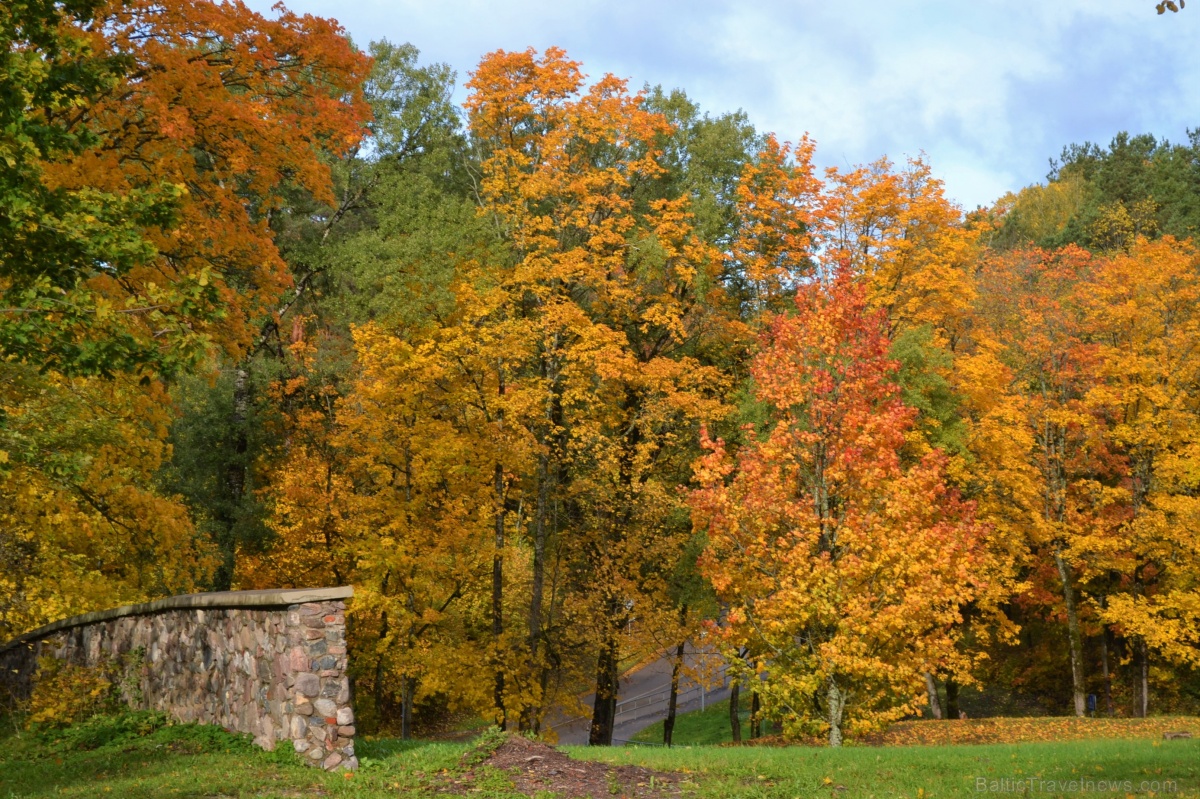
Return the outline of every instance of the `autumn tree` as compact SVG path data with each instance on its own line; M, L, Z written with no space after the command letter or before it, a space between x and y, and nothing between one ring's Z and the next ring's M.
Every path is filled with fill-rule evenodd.
M743 304L739 315L751 320L769 311L776 312L785 307L798 287L816 271L814 255L827 228L824 187L811 166L815 144L805 137L798 145L778 142L773 135L767 135L760 151L743 168L736 191L737 222L726 259L725 276L731 287L730 293Z
M41 371L31 365L8 362L0 365L0 582L0 639L7 639L51 621L84 612L197 590L206 585L215 564L212 549L197 531L185 505L159 488L158 472L170 452L164 440L171 404L161 383L142 385L136 377L90 378Z
M669 578L687 535L674 487L687 472L692 435L678 436L709 406L716 375L687 357L704 321L704 282L717 261L693 234L684 199L644 199L634 189L662 173L654 158L667 124L613 78L585 90L576 66L554 51L541 60L530 54L498 54L484 61L474 80L472 131L483 151L477 224L460 216L461 206L447 201L429 219L376 216L378 232L352 238L382 258L352 279L380 287L397 302L389 309L372 296L346 299L370 309L374 320L355 331L356 362L365 370L339 399L324 425L333 447L317 457L319 433L278 470L273 490L277 547L246 560L246 581L259 566L276 575L290 556L324 569L345 562L364 587L363 629L377 630L375 690L396 677L405 688L401 715L425 692L445 689L455 702L479 702L478 669L451 685L445 672L422 666L416 652L448 625L428 625L427 606L477 638L480 602L472 557L487 552L491 564L490 633L491 701L500 721L537 729L551 696L571 694L586 668L603 684L597 709L604 738L635 606L642 630L671 619ZM316 390L308 376L290 381L296 396ZM443 526L440 548L426 547L428 530ZM377 419L398 432L389 442ZM459 573L436 566L459 561Z
M1118 502L1127 511L1118 529L1089 552L1101 580L1091 589L1105 625L1113 625L1131 641L1136 668L1137 714L1147 716L1150 704L1150 651L1183 668L1197 663L1198 642L1194 632L1197 582L1195 518L1200 509L1194 495L1198 436L1196 355L1200 342L1200 322L1195 311L1200 290L1196 273L1197 256L1192 246L1167 237L1153 243L1140 238L1129 250L1099 261L1085 292L1096 350L1096 383L1087 398L1104 415L1106 437L1121 460ZM1106 647L1110 634L1106 626L1100 639Z
M1061 600L1054 612L1064 620L1075 714L1084 715L1087 685L1084 620L1088 608L1081 593L1083 578L1094 563L1087 553L1106 547L1120 509L1111 485L1117 465L1105 436L1103 416L1088 396L1098 380L1095 344L1089 332L1085 298L1095 264L1088 252L1070 247L1051 253L1036 250L999 255L987 262L983 281L986 287L986 317L992 323L991 341L1002 342L1000 356L1013 383L1006 392L1006 423L1015 426L1010 439L1028 448L1022 452L1006 446L1011 455L1025 462L1011 476L1034 477L1009 499L1025 504L1035 583L1052 591Z
M114 2L63 6L48 20L26 18L33 6L20 3L4 11L12 41L5 58L15 66L8 79L23 83L11 96L28 97L12 130L18 197L4 261L22 272L3 276L14 307L5 312L9 343L23 356L76 371L105 372L149 359L160 343L202 334L234 350L247 345L257 322L289 282L267 226L269 215L280 207L280 188L290 184L328 193L328 169L318 156L346 148L360 137L366 109L355 98L366 64L328 21L286 13L270 21L240 6L209 3L169 4ZM89 317L111 320L92 333Z
M945 455L934 451L912 466L902 465L900 451L915 414L900 401L886 334L887 316L867 307L867 292L844 267L829 283L811 282L797 295L797 313L772 319L753 367L756 394L770 409L767 426L732 457L721 440L704 439L709 451L698 467L699 490L692 495L693 518L710 540L702 562L719 595L730 604L728 636L755 653L754 671L766 677L760 689L768 712L781 718L789 735L824 728L831 745L841 745L847 724L853 733L908 712L923 700L925 671L966 669L953 641L960 608L977 592L981 528L974 522L972 507L944 482Z
M66 293L77 288L83 276L97 274L98 266L119 272L153 257L154 249L144 234L144 227L168 224L174 218L180 187L154 184L129 192L114 192L90 185L60 187L49 173L53 163L77 157L97 147L99 137L90 125L80 124L82 115L117 87L129 68L122 57L109 51L102 37L86 29L97 13L97 2L50 4L15 2L0 9L0 38L4 40L0 146L0 307L0 346L5 354L79 373L108 372L159 359L159 344L135 340L125 329L126 306L93 303L90 295Z
M936 331L940 342L951 346L961 336L972 306L973 289L969 269L976 252L976 232L961 224L962 211L945 197L943 183L932 175L931 167L922 159L912 159L900 170L886 158L845 172L827 169L827 203L831 229L825 243L828 264L847 262L866 284L870 306L886 310L890 334L927 324Z
M527 659L535 666L531 697L536 719L549 675L544 658L562 658L555 637L570 629L559 602L570 602L591 628L598 651L592 741L609 743L623 640L634 607L647 624L666 585L653 564L669 566L681 527L671 523L676 475L684 469L686 445L677 435L705 411L716 376L687 356L705 318L705 286L716 260L692 231L685 198L653 200L641 208L633 187L660 174L658 140L668 129L666 119L651 112L615 78L607 76L586 88L578 66L554 49L539 58L533 53L496 53L485 59L471 79L468 106L472 132L485 153L480 184L481 212L492 223L510 252L506 265L471 280L474 286L495 285L485 296L494 329L519 331L524 345L502 359L506 389L524 400L506 418L529 436L534 460L520 487L528 506L531 556ZM561 560L571 569L568 592L546 596L547 564ZM499 371L494 369L488 383L499 388Z
M240 558L238 581L242 586L301 585L353 582L357 588L352 637L361 722L377 729L396 718L402 738L412 737L416 702L444 696L452 710L486 711L492 698L477 674L478 662L487 656L479 607L491 562L480 529L486 526L488 481L481 474L480 460L487 458L463 418L472 409L448 404L448 394L428 387L442 383L452 362L441 360L427 347L414 349L395 339L378 324L367 324L355 334L359 355L355 379L340 389L317 379L321 371L309 362L306 376L275 386L274 399L289 410L285 423L289 442L285 456L270 475L271 545L260 553L248 548ZM318 356L311 344L296 342L290 355L301 364Z
M160 471L169 456L166 382L211 352L242 353L289 283L269 225L289 187L329 194L329 173L323 155L342 151L360 138L366 114L356 91L367 63L328 21L282 13L278 20L267 20L238 5L115 3L7 4L0 17L8 41L5 53L4 207L1 344L5 413L0 429L0 449L12 467L0 476L16 497L27 491L76 519L67 537L16 534L25 563L73 563L109 575L107 595L103 578L76 592L66 574L47 567L25 574L25 593L70 596L93 607L211 585L212 557L180 500L161 490ZM35 530L56 513L27 501L8 506L9 530ZM113 549L100 557L89 539L107 526ZM63 430L80 429L71 448L51 444ZM164 569L166 550L182 559L177 570Z

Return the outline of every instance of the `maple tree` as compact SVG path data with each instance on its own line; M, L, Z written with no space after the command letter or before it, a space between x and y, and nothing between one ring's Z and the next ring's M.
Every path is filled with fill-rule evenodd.
M1149 649L1179 664L1195 664L1199 653L1195 631L1197 585L1195 520L1198 509L1194 495L1197 436L1196 356L1200 333L1195 309L1198 297L1197 256L1192 247L1167 237L1155 242L1138 239L1128 252L1117 253L1100 262L1086 293L1096 346L1098 384L1089 392L1089 401L1100 409L1107 421L1106 436L1122 459L1121 504L1127 510L1121 526L1092 557L1118 578L1100 586L1101 617L1132 639L1138 665L1139 716L1149 712Z
M1066 624L1074 710L1081 717L1085 711L1086 682L1080 574L1087 566L1086 551L1111 534L1116 499L1104 486L1114 467L1103 434L1103 421L1087 396L1095 381L1095 356L1078 287L1089 282L1093 262L1088 252L1070 247L1051 253L1032 251L1000 256L991 262L994 279L990 300L999 306L990 317L1001 325L992 332L996 340L1011 342L1002 356L1011 370L1013 403L1008 421L1025 428L1013 433L1028 449L1017 453L1032 471L1032 492L1017 496L1026 504L1029 541L1039 564L1053 570L1040 579L1056 583Z
M4 312L6 350L61 369L103 374L144 363L175 369L209 339L234 350L246 346L257 320L286 287L289 278L268 231L268 218L281 207L281 188L294 184L327 195L329 174L319 155L343 150L360 138L366 111L357 90L367 64L328 21L286 13L271 21L235 4L112 2L58 6L48 19L39 18L30 4L7 6L9 80L20 84L9 97L23 98L5 140L18 191L7 193L4 290L9 307Z
M622 635L627 631L631 604L652 614L665 585L648 565L669 564L680 532L669 523L676 500L670 475L681 469L677 432L712 404L706 397L717 375L686 356L705 312L700 289L716 258L692 233L685 198L656 200L639 209L632 187L662 173L656 141L669 129L665 118L651 112L615 78L607 75L586 89L577 65L553 48L542 55L498 52L484 59L468 85L474 91L467 103L472 133L483 145L481 209L511 249L511 265L474 279L479 291L497 334L524 342L501 358L507 424L520 429L532 461L519 489L528 502L531 554L527 634L532 675L515 677L532 691L530 724L536 728L548 675L543 658L562 656L548 632L564 613L585 614L599 647L592 738L597 744L610 742ZM544 595L547 562L556 549L579 575L559 608ZM493 367L488 383L499 396L501 372ZM555 531L565 522L574 528L571 536Z
M155 477L169 452L163 440L171 414L163 385L142 386L136 378L73 378L19 364L4 363L0 375L0 561L4 571L0 581L0 638L6 639L46 623L78 613L192 591L204 585L214 565L212 550L198 533L185 506L159 490Z
M1168 236L1158 241L1136 240L1127 248L1096 256L1074 246L1055 251L1020 250L988 256L980 277L979 321L956 378L966 398L976 460L971 472L982 515L996 530L992 540L1023 579L1012 586L1021 625L1063 625L1075 714L1084 715L1091 670L1097 670L1107 711L1115 712L1114 681L1124 662L1132 662L1133 710L1143 716L1149 708L1151 650L1174 664L1190 662L1194 646L1184 628L1193 576L1188 554L1195 547L1188 526L1195 415L1190 376L1195 333L1192 318L1194 283L1191 250ZM1024 652L1025 680L1047 680L1052 652ZM1149 609L1163 601L1161 616Z
M921 159L912 159L898 171L887 158L844 172L832 168L827 170L827 211L830 228L825 245L831 265L845 261L866 283L871 306L885 309L891 335L905 328L929 325L937 332L939 341L950 346L960 337L971 310L974 293L969 268L975 256L977 232L960 223L961 210L944 196L944 184L932 176L930 166Z
M1009 610L995 618L1003 644L988 646L996 661L982 673L989 680L1012 679L1017 686L1054 682L1063 666L1070 675L1074 712L1083 716L1090 686L1098 682L1108 713L1116 712L1114 685L1123 665L1131 662L1135 712L1144 713L1149 701L1149 649L1143 634L1155 635L1176 622L1178 611L1168 611L1157 628L1151 615L1131 609L1131 599L1155 593L1159 568L1172 564L1172 578L1188 585L1189 569L1175 565L1192 544L1169 507L1187 507L1187 481L1176 482L1190 462L1191 413L1186 371L1191 344L1188 251L1168 237L1154 244L1142 239L1100 256L1072 246L1053 251L1022 249L987 254L977 279L976 321L956 363L954 381L962 395L972 461L964 472L965 482L993 530L988 540L1009 577ZM1061 232L1069 227L1053 195L1047 205L1028 204L1019 224L1027 229L1046 221ZM1118 622L1114 604L1140 623L1127 628ZM1016 626L1027 628L1020 640L1043 643L1014 649ZM1172 656L1186 659L1187 643ZM1032 189L1021 195L1041 204ZM1174 470L1158 473L1166 462Z
M281 421L289 441L286 457L270 477L272 546L264 551L242 551L237 580L243 586L334 584L353 582L358 590L353 614L356 681L364 723L376 725L397 710L402 737L411 736L415 702L429 695L449 695L452 708L484 712L491 698L472 677L483 652L470 644L478 634L476 608L491 561L478 533L488 509L487 481L480 478L476 439L461 432L461 409L447 409L445 393L427 388L442 381L447 363L398 341L376 325L365 325L354 336L360 353L358 377L341 393L311 363L317 349L303 340L292 344L291 356L308 367L305 374L275 386L277 403L291 410Z
M905 469L899 454L915 414L900 401L894 377L897 366L887 355L886 316L868 308L865 288L856 285L845 267L829 283L809 283L797 296L797 313L772 319L752 368L755 395L769 406L768 424L731 458L721 440L704 440L708 451L697 470L700 489L691 497L695 524L709 536L702 566L721 598L730 603L727 636L753 654L755 672L766 676L759 690L768 712L780 717L791 734L823 726L832 746L841 744L847 723L855 733L912 710L924 691L924 671L960 672L966 669L953 644L961 606L972 598L982 577L976 573L982 529L974 522L972 508L944 483L945 456L936 451Z
M472 132L486 145L477 223L463 217L454 201L447 204L452 233L438 254L419 252L422 265L442 259L450 293L429 315L413 314L407 304L383 308L353 332L357 377L321 401L315 372L289 380L286 393L311 395L288 420L290 450L271 487L273 544L260 555L246 551L239 579L244 585L326 574L333 563L364 589L359 645L378 670L365 676L380 710L392 679L403 685L399 711L406 734L414 700L440 693L477 710L484 701L502 722L536 729L549 703L596 664L583 652L601 651L597 682L606 681L596 713L610 712L628 635L628 602L636 602L642 636L674 621L668 577L688 536L673 488L686 473L694 438L678 434L711 406L716 373L687 358L706 309L698 285L718 260L692 233L685 200L655 200L647 211L636 199L637 182L660 175L654 143L668 126L611 77L586 90L575 66L554 50L538 60L532 53L498 54L484 61L474 80ZM392 259L429 233L420 227L372 249ZM491 639L486 653L471 652L487 604ZM464 663L461 675L432 667L425 645L443 662ZM491 602L483 598L481 553L491 565ZM480 690L477 661L487 662L492 691ZM297 357L312 345L298 342L287 348ZM521 135L496 135L488 125L519 131ZM435 548L427 544L429 529L441 529Z
M743 168L737 189L738 224L727 257L726 269L740 289L734 295L744 295L745 315L754 317L768 310L778 311L802 281L811 276L816 267L813 255L826 224L824 186L816 176L811 162L815 146L807 137L794 147L788 143L781 144L769 134L756 157Z
M169 402L164 381L192 367L206 352L241 352L290 281L268 226L292 186L328 196L329 171L321 156L343 151L361 137L367 113L357 90L368 60L353 50L333 23L283 12L278 20L266 19L237 4L132 2L40 4L17 2L0 11L5 50L0 243L0 341L5 410L0 432L8 527L4 550L23 565L19 596L39 598L39 608L84 610L206 585L213 572L212 554L184 505L157 485L168 456ZM37 618L17 616L14 625L32 624Z

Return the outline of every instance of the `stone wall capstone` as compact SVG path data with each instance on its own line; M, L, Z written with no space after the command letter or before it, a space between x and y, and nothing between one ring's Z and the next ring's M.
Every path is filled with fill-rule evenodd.
M354 719L347 669L344 600L352 597L352 588L227 592L189 595L72 617L32 631L0 647L0 699L24 700L31 695L39 658L48 655L71 664L94 667L139 652L136 690L126 690L126 699L140 708L160 710L181 721L217 724L230 731L251 734L258 745L269 750L288 744L309 763L327 770L356 768Z

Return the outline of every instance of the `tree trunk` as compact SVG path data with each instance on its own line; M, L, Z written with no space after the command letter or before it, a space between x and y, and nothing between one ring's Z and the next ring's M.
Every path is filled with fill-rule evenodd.
M1140 699L1139 716L1145 719L1148 715L1149 705L1149 665L1148 648L1144 638L1137 639L1137 649L1139 658L1140 686Z
M933 718L939 720L943 718L941 707L939 699L937 686L932 674L926 671L925 678L927 690L931 713Z
M948 677L945 682L946 696L946 710L945 714L947 719L952 720L960 719L961 715L961 711L959 705L959 686L956 680L952 677Z
M1070 656L1072 675L1074 712L1077 717L1084 717L1086 708L1085 683L1081 629L1070 567L1063 556L1061 545L1055 549L1055 562L1062 582L1064 603L1067 615Z
M401 739L410 741L412 733L412 707L415 693L414 684L414 680L410 677L405 677L402 681L402 702L401 725Z
M230 591L236 569L236 560L238 529L238 519L246 489L248 440L247 425L250 399L249 368L246 362L242 361L235 367L233 389L233 408L229 419L230 427L232 456L226 459L224 467L226 488L229 500L228 511L222 514L219 547L220 562L213 576L213 591Z
M558 461L552 462L552 454L555 450L555 431L562 419L558 382L559 374L557 358L559 335L555 333L541 357L540 374L547 381L550 391L543 412L544 431L538 435L538 442L543 448L538 457L536 472L537 495L535 512L529 620L529 646L531 674L540 671L539 645L542 634L542 618L545 577L545 554L550 529L552 476L557 476Z
M507 720L504 705L504 666L501 655L503 628L503 558L505 542L505 529L506 501L503 470L501 463L496 462L494 472L494 501L496 505L495 516L492 585L492 610L491 629L495 654L494 704L496 709L497 722L501 730L507 729Z
M677 645L674 663L673 661L668 703L668 708L663 729L664 735L663 742L666 747L672 747L673 730L676 718L679 678L684 658L685 642L681 642Z
M532 661L536 662L541 634L542 607L545 577L545 553L549 527L550 500L549 496L550 468L549 457L543 454L539 458L537 470L537 503L534 530L531 591L529 618L529 649Z
M597 669L596 689L591 726L589 734L589 746L612 746L617 698L619 686L617 640L611 635L601 651Z
M762 736L762 732L760 713L761 707L759 694L757 690L752 690L751 695L750 724L750 739L756 739Z
M384 694L385 660L385 649L380 645L377 649L377 659L375 667L375 677L372 692L379 723L382 725L385 720L384 705L386 700ZM380 625L378 641L382 646L389 632L389 615L385 608L380 614ZM390 569L381 580L380 595L386 597L390 578Z
M1113 717L1115 712L1112 694L1112 677L1109 664L1109 647L1108 643L1110 635L1109 627L1106 625L1102 628L1101 645L1101 660L1107 716Z
M838 686L834 677L829 676L827 686L827 718L829 725L829 746L834 747L842 747L843 739L842 726L845 698L844 694Z
M733 742L740 743L742 739L741 735L740 712L740 683L736 678L731 680L729 704L729 714L731 729L731 738Z
M550 464L548 455L542 454L539 458L537 470L537 500L534 533L530 601L528 623L528 644L530 675L536 674L539 668L539 651L542 632L542 611L545 577L545 552L549 531L550 495ZM534 717L538 714L538 708L531 704L522 716L521 729L531 729Z

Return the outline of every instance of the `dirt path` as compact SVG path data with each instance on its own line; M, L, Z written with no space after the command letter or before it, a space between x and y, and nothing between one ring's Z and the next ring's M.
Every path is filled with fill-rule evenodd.
M596 762L575 760L545 744L512 735L485 760L483 764L511 773L515 790L530 796L549 791L563 799L584 799L588 797L606 797L617 795L642 799L656 799L680 796L679 775L660 772L637 766L614 766ZM475 780L472 773L465 782L469 786Z

